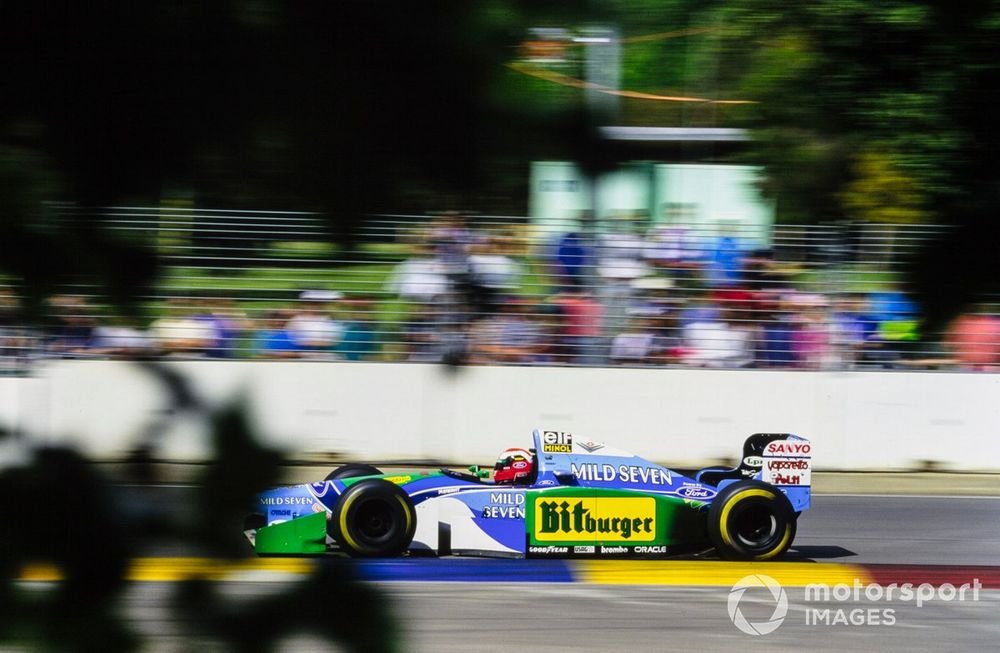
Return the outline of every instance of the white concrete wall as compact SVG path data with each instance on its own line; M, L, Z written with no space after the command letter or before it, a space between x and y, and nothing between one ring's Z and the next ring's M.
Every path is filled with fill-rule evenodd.
M938 461L945 469L1000 470L1000 375L875 372L831 373L756 371L660 370L478 367L449 372L438 366L408 364L200 362L173 363L205 398L216 404L244 395L264 439L294 454L334 451L350 458L371 460L432 458L461 463L489 463L504 446L526 443L533 427L555 428L611 443L652 459L680 466L736 457L745 436L753 432L792 432L814 439L815 465L820 469L908 469L925 460ZM36 379L0 378L0 424L21 429L38 442L72 442L100 460L117 458L136 442L136 436L166 405L155 381L134 364L118 362L63 361L47 364ZM207 455L204 425L192 417L178 420L166 440L165 457L196 460Z

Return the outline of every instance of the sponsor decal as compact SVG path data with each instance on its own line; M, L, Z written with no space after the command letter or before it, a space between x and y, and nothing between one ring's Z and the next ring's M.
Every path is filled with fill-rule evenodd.
M523 505L525 501L525 497L523 493L517 492L497 492L495 493L490 493L490 503L498 505Z
M589 440L584 442L577 442L577 444L580 448L589 453L592 453L604 447L604 443L597 443Z
M482 517L489 519L524 519L525 515L525 510L523 506L510 507L504 506L485 506L482 512Z
M447 488L442 488L438 490L438 496L450 494L458 492L461 489L457 487L445 487Z
M531 546L527 549L529 553L546 555L559 554L567 554L569 551L569 547L565 546Z
M667 547L662 545L657 546L637 546L633 548L634 553L653 554L663 554L667 553Z
M807 486L811 484L811 471L808 469L799 471L789 472L765 470L763 478L766 482L776 485L797 486Z
M680 496L686 498L700 499L713 497L715 493L707 488L692 486L685 486L680 488L676 493Z
M621 554L628 553L632 550L628 547L622 546L601 546L601 554Z
M577 479L586 481L615 482L652 485L670 485L672 481L670 472L661 468L649 467L643 467L632 465L622 465L616 466L611 464L585 463L578 464L572 463L571 468L572 473Z
M310 505L314 503L314 500L310 497L261 497L259 500L260 504L272 506L285 505Z
M555 497L551 499L536 497L534 501L534 513L533 536L536 541L562 541L570 539L596 539L607 542L650 542L656 538L656 505L653 497L591 498L583 499Z
M551 431L544 431L541 437L543 453L572 453L572 436L569 432Z
M811 484L811 461L806 458L769 458L766 462L763 472L763 479L767 482L777 485L794 486L806 486Z
M759 456L748 456L743 459L743 464L749 467L759 468L763 466L763 457Z
M541 487L553 486L556 485L556 482L551 480L543 480L537 483L537 485Z
M772 459L767 461L767 468L769 471L790 470L805 470L810 468L810 464L808 459Z
M807 442L797 442L785 440L769 442L766 446L764 452L764 457L797 456L807 456L811 455L811 444Z
M292 510L275 509L270 510L270 515L274 518L283 517L290 518L292 514Z
M397 476L389 476L383 477L384 480L394 484L401 485L409 482L414 479L414 475L399 475Z
M525 515L525 510L524 506L525 498L524 494L520 493L500 493L490 493L490 503L485 506L481 514L483 518L492 519L524 519Z
M785 474L778 473L771 475L767 482L777 485L800 486L805 485L809 485L809 476L801 474Z
M573 552L577 554L593 554L597 551L595 546L573 546Z

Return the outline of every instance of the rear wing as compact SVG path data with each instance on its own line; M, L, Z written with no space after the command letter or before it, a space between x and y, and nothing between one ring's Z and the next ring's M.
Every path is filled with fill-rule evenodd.
M742 477L751 477L776 486L784 492L797 512L807 509L811 503L812 446L808 439L792 434L761 434L753 434L745 440L740 468Z

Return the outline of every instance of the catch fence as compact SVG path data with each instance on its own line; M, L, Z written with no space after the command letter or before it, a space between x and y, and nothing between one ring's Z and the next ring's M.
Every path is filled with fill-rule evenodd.
M767 240L740 230L738 222L648 224L620 216L602 221L567 220L563 226L540 228L523 216L449 215L371 215L357 232L344 236L318 214L289 211L230 211L161 206L58 210L58 220L93 220L121 239L155 251L162 269L154 293L140 298L147 318L131 321L95 293L92 280L78 279L47 300L48 324L28 326L17 321L18 286L12 281L0 292L5 318L0 331L0 355L8 371L20 371L37 358L114 358L129 357L440 362L458 364L679 366L724 368L849 369L992 369L1000 346L1000 333L988 302L966 316L950 333L920 334L917 308L902 291L904 265L946 230L941 226L868 224L774 225Z

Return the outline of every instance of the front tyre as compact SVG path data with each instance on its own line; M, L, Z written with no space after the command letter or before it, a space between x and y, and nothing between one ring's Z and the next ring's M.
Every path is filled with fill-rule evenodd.
M768 560L778 557L787 551L795 537L796 523L794 510L784 493L775 487L757 480L744 480L726 486L713 501L708 514L708 527L709 535L721 558L729 560Z
M355 463L350 463L334 469L323 480L328 481L366 476L372 476L381 475L382 473L379 469L371 465Z
M391 557L399 555L408 548L416 529L416 517L413 505L406 493L399 486L381 479L365 479L352 484L343 494L332 512L328 531L343 551L353 557Z

